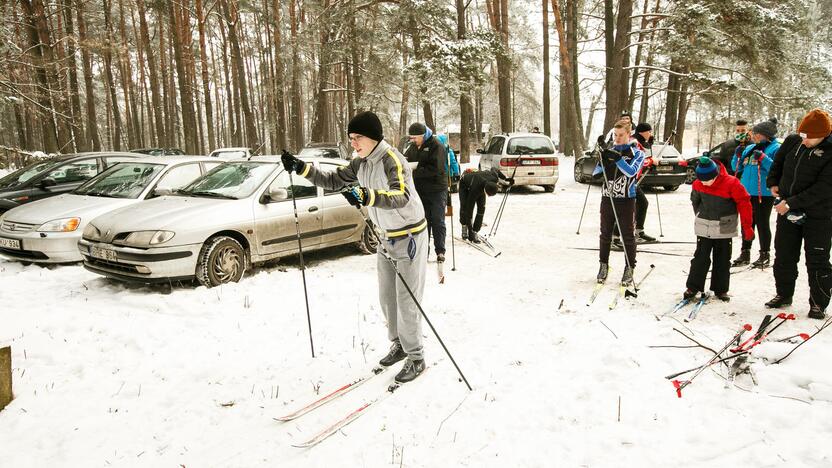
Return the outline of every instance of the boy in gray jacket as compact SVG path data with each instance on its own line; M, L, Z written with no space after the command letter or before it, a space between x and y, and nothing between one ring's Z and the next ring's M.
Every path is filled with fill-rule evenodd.
M421 329L421 313L403 285L397 282L396 272L387 257L392 260L417 299L421 303L424 288L428 245L427 224L423 207L416 193L410 168L403 156L383 139L383 129L379 119L373 112L362 112L352 118L348 125L348 132L351 144L359 157L352 159L349 164L334 171L322 171L285 152L281 158L286 171L293 171L317 185L332 190L338 190L356 183L360 185L342 193L353 206L366 206L371 221L381 231L377 262L380 305L387 319L388 337L392 342L389 353L379 361L382 366L390 366L407 357L401 370L396 376L396 382L410 382L425 370Z

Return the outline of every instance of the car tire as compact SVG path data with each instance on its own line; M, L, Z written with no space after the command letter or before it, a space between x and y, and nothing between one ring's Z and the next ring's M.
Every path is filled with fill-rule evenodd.
M573 175L575 181L579 183L585 183L585 179L583 175L582 169L582 165L580 161L576 161L574 166Z
M550 193L554 192L555 188L555 185L544 185L542 186L544 190L544 191Z
M662 187L667 191L676 191L679 187L679 185L670 185L668 186L667 186Z
M357 248L364 254L374 254L377 252L378 242L378 237L374 235L371 231L373 228L372 222L368 221L365 225L361 238L356 244Z
M696 179L695 170L691 168L688 168L686 172L686 178L685 183L689 185L693 183Z
M246 270L248 265L246 252L242 245L234 238L226 236L217 236L207 240L200 251L197 263L195 275L200 284L209 288L232 282L239 282Z

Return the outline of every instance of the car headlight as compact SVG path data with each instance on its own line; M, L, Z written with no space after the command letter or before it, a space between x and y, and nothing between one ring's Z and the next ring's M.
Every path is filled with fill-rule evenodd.
M48 221L37 228L37 232L73 232L80 226L80 218L76 217L65 218Z
M93 224L89 223L85 228L81 237L88 240L97 241L101 241L101 233L99 229L95 226Z
M165 243L174 237L175 233L170 231L139 231L130 233L125 239L118 243L127 246L145 248L154 245Z

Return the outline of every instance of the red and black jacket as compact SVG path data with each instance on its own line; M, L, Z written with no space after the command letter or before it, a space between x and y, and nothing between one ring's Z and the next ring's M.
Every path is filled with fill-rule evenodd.
M753 239L752 218L752 209L749 194L738 179L728 174L726 169L721 163L714 161L719 166L719 174L712 185L706 186L699 179L693 182L691 196L691 200L696 217L695 224L695 234L700 237L715 239L736 237L737 229L741 223L743 239Z

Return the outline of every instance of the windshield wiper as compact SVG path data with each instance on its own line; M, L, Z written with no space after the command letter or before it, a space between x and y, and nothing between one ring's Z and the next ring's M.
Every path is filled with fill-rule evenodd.
M116 198L120 198L114 195L102 192L92 191L86 191L88 192L85 192L75 193L79 195L95 196L99 197Z
M192 191L190 192L186 192L190 195L198 196L202 196L227 199L237 200L237 198L235 197L218 193L209 191Z

